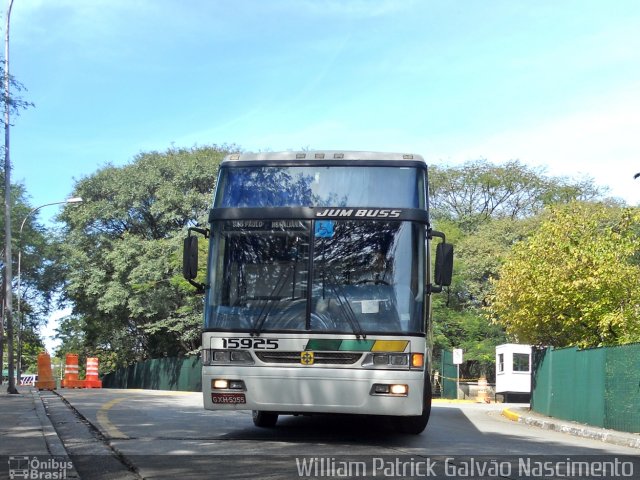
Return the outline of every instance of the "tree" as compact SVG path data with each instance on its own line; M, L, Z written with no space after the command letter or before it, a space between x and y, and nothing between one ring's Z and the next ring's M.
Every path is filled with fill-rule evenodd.
M485 160L478 160L456 167L430 166L429 186L431 212L438 230L445 231L448 240L456 246L456 257L453 284L448 290L448 296L434 298L434 346L437 354L439 349L463 348L466 353L462 372L469 377L476 377L480 374L490 375L494 361L494 347L507 340L503 325L492 323L483 310L494 287L489 280L497 275L500 267L515 244L524 239L534 231L539 221L536 216L547 205L569 202L578 198L590 199L600 196L604 190L597 187L589 180L576 180L546 176L543 169L526 167L516 160L500 166L491 164Z
M471 232L490 219L501 218L519 219L534 215L548 205L576 200L590 200L600 197L605 191L601 188L596 187L590 179L577 181L560 177L549 177L544 174L544 169L527 167L516 160L510 161L503 165L494 165L483 159L466 163L459 167L430 166L429 189L432 213L437 220L446 219L456 221L465 232Z
M506 336L504 330L501 326L487 320L480 310L476 308L471 308L456 310L449 308L438 308L438 304L441 300L435 299L433 335L434 351L449 350L456 348L462 348L465 353L465 362L461 367L461 377L466 378L477 378L482 375L492 377L493 367L495 363L495 346L506 342Z
M552 208L544 215L541 226L527 239L515 245L494 282L494 292L488 311L493 318L506 328L507 332L519 341L533 344L588 347L621 344L640 340L640 264L638 256L640 249L640 210L601 203L574 202Z
M86 200L81 206L65 209L60 217L65 223L65 243L68 260L66 297L73 305L73 320L65 323L66 339L75 328L82 337L86 352L98 355L102 363L114 367L151 357L179 355L195 351L199 346L202 309L202 298L193 296L193 289L181 277L181 249L186 227L206 223L216 181L218 165L227 152L237 151L237 147L224 145L189 149L170 149L164 153L154 152L140 154L129 164L122 167L107 166L76 183L74 194Z
M36 358L27 352L41 347L42 343L36 334L38 328L51 310L54 294L61 285L61 262L57 239L38 223L38 218L34 215L29 216L20 235L20 228L23 220L32 209L28 201L28 195L23 185L13 184L11 191L11 207L13 214L11 220L13 261L12 270L17 273L18 251L22 252L21 259L20 292L17 291L17 276L14 276L14 294L20 298L20 319L16 315L13 320L16 325L14 343L20 332L24 351L28 353L24 356L23 369L34 368ZM0 358L2 357L5 339L3 335L3 329L0 329ZM4 245L4 216L0 220L1 237ZM4 302L5 288L0 293L0 301ZM1 257L0 266L4 271L4 256ZM4 183L4 174L0 169L0 181Z
M493 286L489 279L496 277L499 269L510 253L514 245L525 239L534 232L540 221L538 217L518 219L505 218L489 219L480 225L473 234L464 236L457 242L456 250L458 273L464 281L459 283L454 291L457 301L466 308L481 308L487 305L487 299L493 291Z
M10 115L18 115L20 111L35 106L33 102L23 99L18 93L27 91L26 87L12 75L9 75L9 83L10 89L13 93L9 99ZM0 74L4 79L6 62L3 58L0 62ZM0 95L0 108L4 113L6 101L5 95ZM2 156L4 156L4 152L2 152Z

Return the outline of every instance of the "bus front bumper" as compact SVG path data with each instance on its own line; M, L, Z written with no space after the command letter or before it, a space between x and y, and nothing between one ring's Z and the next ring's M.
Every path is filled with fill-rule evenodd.
M211 410L256 410L287 413L333 413L412 416L421 414L424 402L424 375L423 371L313 368L253 368L229 366L219 367L204 366L202 370L202 383L204 407Z

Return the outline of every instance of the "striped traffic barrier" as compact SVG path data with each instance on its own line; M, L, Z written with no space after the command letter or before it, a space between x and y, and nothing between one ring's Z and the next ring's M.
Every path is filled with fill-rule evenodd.
M79 379L78 354L66 353L65 369L64 378L61 383L62 388L84 388L84 382Z
M86 374L84 384L85 388L102 388L102 383L98 376L98 363L99 361L97 357L88 357L86 361Z

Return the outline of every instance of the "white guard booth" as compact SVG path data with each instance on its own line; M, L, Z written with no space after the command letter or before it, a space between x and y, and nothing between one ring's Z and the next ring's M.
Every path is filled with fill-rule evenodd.
M515 344L504 344L496 347L496 397L502 397L503 401L508 402L529 402L531 394L531 352L532 350L530 345Z

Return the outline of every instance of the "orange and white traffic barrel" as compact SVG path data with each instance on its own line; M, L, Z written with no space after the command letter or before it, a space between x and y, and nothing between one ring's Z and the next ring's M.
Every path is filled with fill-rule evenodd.
M97 357L88 357L86 361L86 374L84 384L85 388L102 388L102 383L98 376L98 363L99 361Z
M38 373L38 379L35 383L35 387L39 390L55 390L55 381L52 374L51 361L49 354L45 352L43 352L38 355L37 361Z
M66 354L65 369L64 378L62 381L61 386L64 388L84 388L84 382L79 379L78 355L70 353Z

